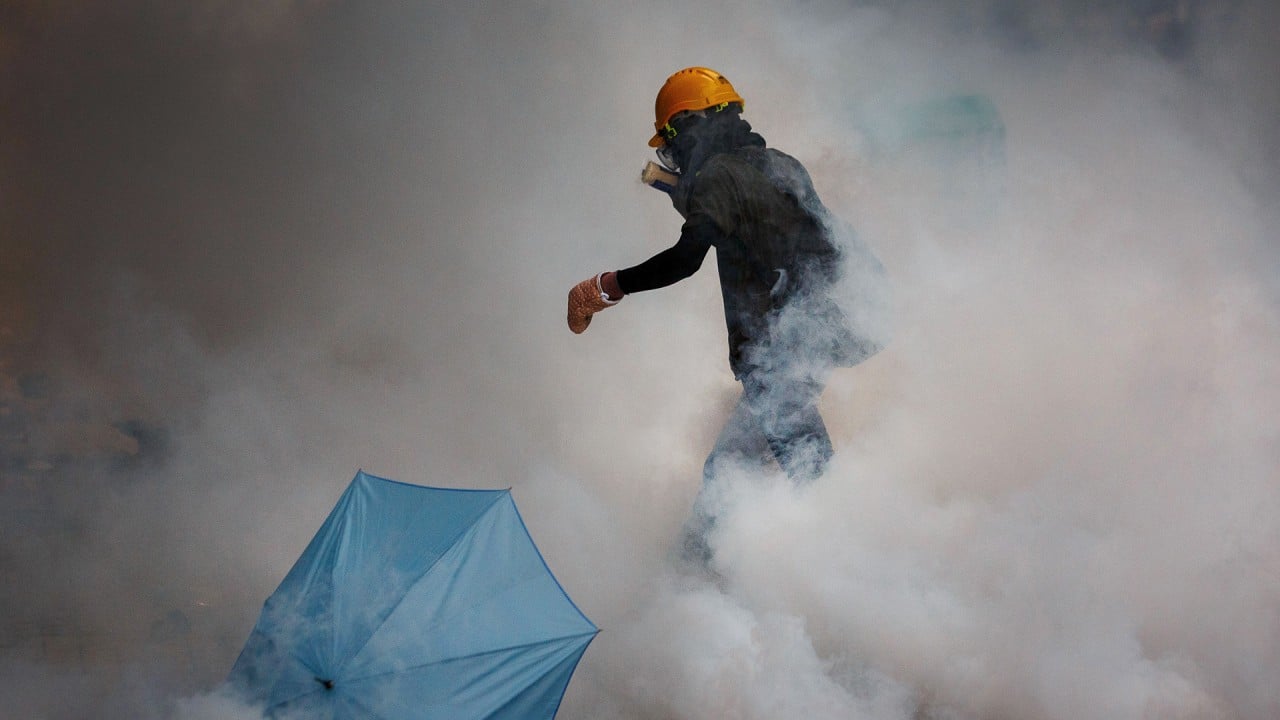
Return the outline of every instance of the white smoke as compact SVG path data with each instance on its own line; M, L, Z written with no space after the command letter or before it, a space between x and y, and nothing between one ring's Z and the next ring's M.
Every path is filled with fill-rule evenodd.
M1011 14L1007 4L754 3L731 13L713 4L667 3L624 9L561 1L553 5L386 8L279 2L245 14L222 2L185 10L17 5L0 37L8 137L0 188L10 265L3 272L3 420L0 705L30 717L253 717L218 689L261 606L358 468L406 481L449 486L509 487L552 570L602 632L584 656L560 711L563 718L1270 718L1277 715L1280 494L1275 482L1280 343L1274 234L1280 105L1273 81L1275 12L1260 3L1185 3L1196 22L1186 50L1169 49L1137 12L1062 1ZM772 144L805 162L823 199L884 259L895 287L893 344L864 365L835 372L821 405L837 451L827 475L799 493L777 472L742 476L713 539L719 584L680 576L670 561L712 443L735 397L712 262L679 286L629 297L577 338L564 329L564 292L584 276L637 263L674 242L680 221L661 195L638 184L653 94L669 72L695 63L721 70L747 99L745 116ZM999 121L949 139L920 129L921 109L958 96L988 98ZM1002 154L976 154L972 144L999 126Z

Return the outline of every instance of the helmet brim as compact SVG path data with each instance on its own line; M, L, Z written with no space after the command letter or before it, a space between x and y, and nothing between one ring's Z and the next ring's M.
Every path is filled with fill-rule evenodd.
M725 77L714 70L705 67L693 66L679 71L669 76L655 99L655 127L660 133L664 126L677 114L684 111L700 111L730 103L744 104L744 100ZM651 147L658 148L666 144L666 140L657 133L647 144Z

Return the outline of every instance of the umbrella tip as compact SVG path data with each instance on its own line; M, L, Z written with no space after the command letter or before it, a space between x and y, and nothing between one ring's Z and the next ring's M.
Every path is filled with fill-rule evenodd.
M327 690L331 690L334 688L334 684L333 680L317 677L313 678L319 683Z

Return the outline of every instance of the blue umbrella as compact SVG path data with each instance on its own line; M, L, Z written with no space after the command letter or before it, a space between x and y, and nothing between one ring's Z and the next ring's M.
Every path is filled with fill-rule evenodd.
M269 599L231 673L229 683L273 718L345 719L474 718L553 718L579 659L598 630L569 599L539 554L507 490L458 490L409 485L359 472L295 565Z

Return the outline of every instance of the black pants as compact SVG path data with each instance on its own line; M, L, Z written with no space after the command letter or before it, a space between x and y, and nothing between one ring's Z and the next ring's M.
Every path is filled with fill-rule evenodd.
M694 506L693 516L686 528L683 551L687 557L704 562L710 558L704 537L714 524L725 482L736 470L762 468L775 461L797 485L807 484L821 475L833 453L832 443L817 407L828 373L786 371L756 371L742 377L743 392L730 418L722 430L703 467L703 484Z
M797 485L809 482L820 476L833 452L831 441L817 405L824 387L825 378L799 377L789 374L756 372L743 378L743 392L730 418L722 430L704 466L704 482L713 478L719 465L725 462L748 463L767 463L771 457Z

